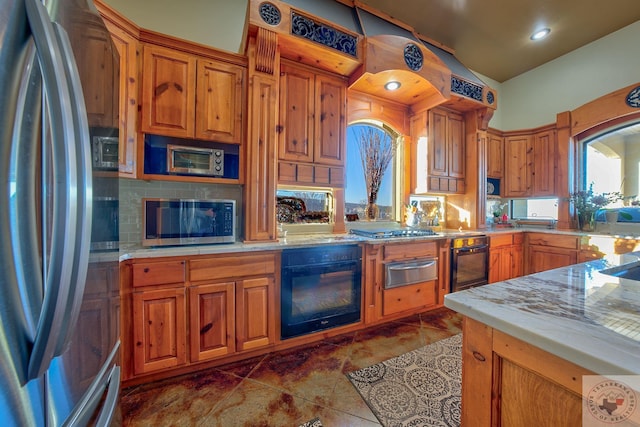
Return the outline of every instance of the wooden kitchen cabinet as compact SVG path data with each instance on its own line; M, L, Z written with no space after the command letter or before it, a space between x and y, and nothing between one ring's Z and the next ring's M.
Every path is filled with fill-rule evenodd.
M525 274L531 274L556 268L572 265L577 263L578 259L579 237L575 236L549 233L527 233L526 240L526 259L528 260L525 264Z
M131 335L122 332L123 349L131 349L133 357L124 359L124 379L128 380L142 375L167 376L176 368L187 369L196 365L233 356L238 353L272 346L277 341L276 322L279 315L276 311L276 254L272 252L253 252L245 254L223 254L212 256L196 256L184 258L140 259L127 263L124 269L123 291L124 323L131 328Z
M494 178L502 178L503 174L504 156L504 138L500 136L489 133L487 141L487 177Z
M132 178L136 178L136 164L138 109L138 103L139 81L138 77L139 67L139 42L135 37L109 21L104 21L111 35L114 44L120 56L119 69L119 108L118 115L119 141L118 152L120 176Z
M464 193L465 189L465 142L464 121L463 116L455 112L440 108L436 108L429 111L428 116L428 152L427 187L429 191L453 193Z
M236 335L238 351L249 350L270 345L274 343L276 335L275 326L275 319L280 315L275 312L275 278L270 276L240 280L236 285Z
M490 236L489 243L489 283L493 283L506 280L513 278L522 276L523 272L523 233L510 233L508 234L495 234Z
M504 147L505 151L504 158L504 186L503 197L536 197L553 196L555 192L555 131L549 130L543 130L531 134L515 135L505 137Z
M442 268L440 262L447 262L447 260L438 261L438 280L432 280L385 289L386 264L396 262L438 258L443 253L440 249L441 241L428 241L430 242L393 243L369 245L365 246L363 270L365 287L364 292L364 304L363 308L366 324L370 324L413 314L442 304L444 296L449 291L442 287L449 283L442 277L443 272L448 270Z
M235 282L230 282L219 283L194 286L189 288L190 362L197 362L223 356L234 353L236 349L234 335L235 337Z
M283 63L281 67L280 80L280 107L278 147L279 170L277 179L281 183L311 185L316 184L338 186L344 185L344 169L346 118L346 81L339 77L317 72L309 68L289 63Z
M142 132L160 135L240 144L242 140L242 117L244 80L245 68L232 64L206 59L185 52L145 43L143 47L143 73L141 127Z
M132 317L133 333L134 371L135 375L182 366L186 363L186 339L187 335L186 321L185 291L184 287L142 291L133 293L133 310Z

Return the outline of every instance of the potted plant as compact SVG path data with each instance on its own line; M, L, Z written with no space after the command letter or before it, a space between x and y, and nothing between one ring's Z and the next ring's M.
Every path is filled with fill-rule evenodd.
M594 193L593 188L593 183L590 183L588 190L581 190L570 194L569 200L574 206L577 216L579 229L585 231L593 231L595 228L595 212L616 201L623 200L624 198L621 193L617 192L605 193Z

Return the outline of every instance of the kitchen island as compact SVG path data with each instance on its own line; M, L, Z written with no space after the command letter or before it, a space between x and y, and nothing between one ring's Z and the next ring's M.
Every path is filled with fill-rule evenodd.
M613 255L604 259L552 270L448 295L444 298L446 306L464 315L463 350L462 421L463 426L533 425L540 426L582 426L583 380L585 375L632 375L632 387L637 387L640 373L640 281L617 277L631 266L640 269L640 252L623 255ZM640 412L636 410L626 422L638 423ZM625 401L638 405L637 393L634 401Z

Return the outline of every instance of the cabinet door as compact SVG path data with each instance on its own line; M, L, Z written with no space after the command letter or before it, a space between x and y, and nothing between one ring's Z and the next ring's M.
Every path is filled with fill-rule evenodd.
M313 161L312 139L314 134L314 91L315 77L312 72L283 64L281 68L280 91L280 129L278 157L283 160L309 162Z
M448 176L454 178L465 178L465 146L464 123L463 118L461 115L453 113L448 113L447 118L447 145L448 155L447 153L448 163L447 167L448 171Z
M503 197L519 197L528 196L531 190L532 152L531 139L529 135L505 138L505 183L503 193Z
M503 165L504 161L503 156L503 148L504 142L503 138L493 135L489 135L487 151L488 151L487 166L487 177L500 178L503 176Z
M428 174L431 176L448 176L448 157L449 151L447 148L447 113L436 109L429 112L428 133L429 131L428 144Z
M531 274L556 268L565 267L571 265L576 264L577 260L577 251L573 250L540 246L529 246L529 269L528 274Z
M197 71L197 85L195 131L195 138L232 143L242 143L242 102L244 70L240 67L219 62L198 60Z
M183 365L186 361L186 346L185 293L184 288L173 288L133 293L133 307L134 371L136 375Z
M533 151L534 155L533 172L533 196L553 196L555 192L555 132L551 131L539 132L533 136Z
M118 61L117 52L113 47L109 35L105 33L101 23L92 20L84 21L85 27L82 31L70 31L72 38L82 36L82 40L71 39L72 45L81 47L87 56L84 61L79 61L78 66L87 112L87 118L91 127L118 128L118 107L111 93L119 87L119 76L115 65Z
M197 362L223 356L235 352L235 286L233 282L195 286L189 289L190 345L190 362Z
M521 277L524 273L524 264L523 247L521 243L517 245L513 245L510 250L511 260L511 278Z
M502 273L502 267L503 261L502 256L503 250L500 248L490 249L489 256L488 279L488 283L495 283L503 280L501 275Z
M145 45L143 49L143 77L141 131L163 135L188 138L193 137L194 133L196 59L192 56L173 50L151 45Z
M248 350L269 345L275 341L275 306L274 281L273 276L243 280L236 283L236 324L237 346L238 351Z
M340 166L344 165L344 143L346 107L346 82L340 79L317 74L315 84L315 128L314 151L314 162L324 164Z
M138 59L139 51L138 42L135 38L116 26L105 20L106 25L110 32L115 46L120 56L119 107L119 144L118 151L120 175L132 178L136 178L136 159L138 104Z

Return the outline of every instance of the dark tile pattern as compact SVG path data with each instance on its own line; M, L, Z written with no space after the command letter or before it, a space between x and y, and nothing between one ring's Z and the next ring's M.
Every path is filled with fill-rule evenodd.
M125 389L120 396L123 426L297 426L318 416L324 426L373 426L381 425L344 374L375 364L461 332L461 316L447 309L443 308L360 331L328 339L311 345L270 354L179 377Z

